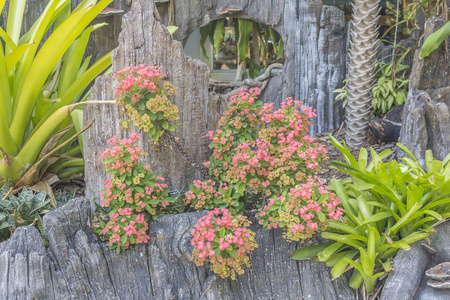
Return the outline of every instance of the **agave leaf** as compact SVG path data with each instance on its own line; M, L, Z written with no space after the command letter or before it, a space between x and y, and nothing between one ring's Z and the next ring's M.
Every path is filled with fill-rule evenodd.
M356 269L355 269L349 282L349 286L353 288L354 289L359 289L363 281L363 277L361 273Z
M40 169L41 164L51 157L54 153L69 143L80 134L86 130L92 125L94 121L90 121L92 122L82 130L72 137L58 146L54 149L48 153L32 166L20 179L16 184L16 187L24 186L28 186L38 181ZM81 104L70 105L74 108ZM70 112L71 108L66 108L68 109L67 114L71 113ZM19 154L20 155L25 148L25 146ZM63 114L66 111L62 110Z
M61 102L55 103L52 107L44 116L39 124L35 128L32 133L32 134L36 132L49 117L56 111L62 107L71 104L72 100L78 95L103 71L111 64L111 52L110 52L104 56L97 61L71 85L67 91L61 96L60 94Z
M420 203L416 203L410 210L397 221L395 225L393 225L390 229L390 235L394 234L402 227L410 222L412 222L416 217L415 212L416 212L421 208L421 204ZM419 213L422 214L424 213Z
M17 44L19 40L21 31L22 23L26 1L27 0L10 0L9 7L7 24L6 31L11 38L14 43ZM13 49L12 49L7 46L6 49L6 53L10 53Z

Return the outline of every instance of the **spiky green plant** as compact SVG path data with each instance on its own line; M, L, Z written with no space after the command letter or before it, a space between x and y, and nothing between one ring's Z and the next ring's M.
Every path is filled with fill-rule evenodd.
M92 81L111 64L110 54L107 54L89 67L90 59L83 60L84 52L91 32L105 24L86 26L113 0L101 0L96 5L96 0L84 0L71 12L71 0L50 0L45 10L25 35L20 35L26 0L13 0L9 2L8 17L5 29L0 29L0 182L10 181L17 186L32 184L41 177L40 172L59 160L51 156L56 146L64 157L73 157L80 150L71 148L69 142L74 132L71 118L80 117L74 111L85 94L85 90ZM2 11L6 0L0 0L0 11ZM44 36L52 28L52 34L44 41ZM16 183L28 173L25 180L19 184Z

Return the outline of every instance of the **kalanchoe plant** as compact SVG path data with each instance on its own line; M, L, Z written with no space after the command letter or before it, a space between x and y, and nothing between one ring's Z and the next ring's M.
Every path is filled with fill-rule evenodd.
M156 66L150 66L138 65L140 66L128 67L116 72L114 75L120 82L115 90L117 105L124 107L121 111L132 118L134 125L138 128L148 132L150 138L156 143L164 132L166 130L171 131L175 131L175 126L168 123L178 119L178 107L171 102L168 97L177 93L175 88L170 82L162 80L166 77L166 74L160 72L160 68ZM123 120L122 125L127 129L130 122Z
M9 185L5 184L0 190L0 236L6 238L18 227L37 224L42 235L43 231L41 216L51 210L50 203L51 199L45 192L35 193L31 190L24 188L16 195L12 194ZM5 229L9 229L9 232L5 232Z
M147 233L149 219L156 220L158 214L169 213L169 205L175 201L169 194L169 189L163 178L152 173L149 165L138 162L139 158L146 154L136 143L141 137L135 133L131 133L128 139L117 140L115 136L108 140L108 144L111 144L111 148L106 149L101 155L105 160L106 171L111 175L105 182L105 190L99 195L103 198L102 207L112 208L109 213L110 219L108 223L101 223L97 232L107 236L109 240L110 248L119 252L128 248L131 244L144 243L148 241L149 237Z
M266 230L274 228L284 228L284 237L293 241L297 241L309 238L318 230L324 231L327 227L330 219L337 220L342 214L342 208L337 206L340 204L339 198L333 193L327 190L327 187L320 178L309 176L306 183L291 189L287 196L272 196L263 207L259 209L256 217Z
M444 218L450 217L450 154L442 161L435 160L430 149L426 153L426 170L421 166L409 150L401 144L396 144L410 157L401 159L401 164L394 160L389 162L381 161L391 153L389 149L378 154L371 148L372 162L368 163L368 152L362 147L358 160L353 156L346 145L338 142L335 138L331 137L332 144L343 153L346 162L333 162L340 170L354 177L339 183L335 178L331 182L335 192L342 202L344 216L337 221L331 220L326 232L321 233L323 238L335 241L331 244L301 248L294 251L292 255L294 259L314 258L327 263L334 278L340 277L345 271L353 269L350 286L356 289L363 283L368 293L373 293L378 278L391 270L390 260L400 249L409 250L411 243L426 238L435 231L432 225Z
M255 233L246 228L252 223L244 216L239 215L235 217L225 208L215 208L205 216L201 218L191 231L193 238L190 243L194 246L192 257L197 266L201 266L206 262L211 263L211 270L223 278L231 276L234 281L236 274L244 274L243 264L250 268L251 264L248 255L257 245L255 241Z

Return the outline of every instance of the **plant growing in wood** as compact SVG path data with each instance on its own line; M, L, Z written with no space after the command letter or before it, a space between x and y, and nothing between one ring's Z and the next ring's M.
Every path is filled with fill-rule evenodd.
M169 212L169 205L175 200L168 195L169 189L163 178L152 173L150 166L138 162L139 158L147 154L136 143L142 137L132 132L128 139L117 140L115 136L108 140L108 144L111 144L111 148L107 148L101 155L105 160L105 167L110 176L105 182L105 190L101 192L102 206L111 208L109 214L110 220L106 223L100 223L97 233L101 233L109 238L110 249L116 249L117 253L126 249L132 244L145 243L150 239L147 233L149 219L156 220L158 215Z
M169 101L168 97L176 93L175 87L169 81L163 81L167 74L160 72L160 67L139 65L140 66L128 67L115 73L114 77L120 81L115 90L116 97L118 105L123 107L120 113L125 113L132 118L134 126L147 132L156 144L165 130L171 131L175 131L175 126L168 123L178 118L178 107ZM124 120L122 123L123 127L128 128L129 122Z
M34 184L50 165L73 156L80 152L79 146L70 146L71 137L76 131L73 127L71 117L76 118L79 112L74 111L78 104L71 104L83 100L85 90L94 79L110 65L110 53L103 57L89 67L90 59L82 60L90 33L104 24L86 27L112 0L103 0L94 5L91 1L82 1L71 13L71 1L51 0L42 14L26 34L20 35L26 0L10 1L6 30L0 29L0 36L4 42L0 44L0 182L9 179L16 187ZM53 31L44 42L44 37L51 27ZM1 12L6 1L0 1ZM59 156L52 156L56 152Z
M211 263L211 270L218 274L222 279L231 276L232 280L236 279L236 274L244 274L243 264L250 268L252 266L247 255L258 246L255 241L255 233L245 227L251 224L244 215L233 216L226 208L215 208L205 216L201 218L191 231L192 236L191 243L194 247L192 257L197 266L201 266L206 262Z
M306 183L301 184L295 188L291 188L287 196L273 196L267 202L255 215L261 225L267 230L274 228L284 228L284 237L289 240L296 241L303 240L312 237L317 230L324 231L327 227L330 220L337 220L342 214L342 208L337 206L341 205L339 198L333 193L327 190L328 188L320 178L309 176Z
M389 149L378 154L371 148L372 163L367 163L368 154L364 147L360 150L358 161L350 152L347 146L341 144L331 136L332 143L343 153L346 162L333 162L340 170L354 177L342 182L333 179L331 183L344 208L344 216L339 220L331 220L326 232L322 233L322 237L336 242L329 244L297 249L292 254L292 258L297 259L313 258L327 263L334 278L338 278L345 272L353 268L353 274L350 280L350 287L357 289L363 282L368 294L373 293L378 278L391 270L390 260L400 249L409 250L411 243L426 238L434 232L433 224L450 216L450 154L442 161L435 160L430 149L426 153L426 169L422 168L416 159L407 148L400 144L396 144L408 154L409 158L402 158L400 164L395 160L385 163L381 161L391 153Z

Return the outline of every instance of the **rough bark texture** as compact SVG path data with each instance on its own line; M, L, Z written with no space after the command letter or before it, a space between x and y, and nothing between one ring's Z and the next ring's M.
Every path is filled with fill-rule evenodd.
M49 246L46 250L38 231L32 227L20 227L9 240L0 244L0 299L183 299L347 299L357 299L344 279L331 281L330 273L325 264L307 261L299 262L290 259L289 253L299 245L295 243L288 243L281 236L281 231L262 231L261 226L250 226L256 233L257 242L260 246L251 253L252 271L248 270L234 281L215 276L207 266L197 267L189 260L192 249L190 242L190 230L203 213L190 213L178 215L167 215L150 224L150 242L145 245L134 246L120 255L109 249L106 243L98 240L92 233L88 225L89 201L84 198L79 198L44 216L44 227Z
M353 29L351 33L351 37L350 48L348 54L349 59L348 84L348 93L346 142L351 147L360 147L367 138L368 128L368 123L371 112L372 91L376 57L377 52L376 49L378 31L377 30L377 24L379 17L379 6L380 0L360 1L356 0L353 6Z
M430 245L439 252L433 255L426 251L422 244L428 244L424 241L418 241L411 246L411 250L407 251L401 250L396 256L393 262L394 271L389 276L384 286L381 296L381 300L394 300L398 299L407 300L413 299L422 300L443 300L450 299L450 290L440 290L429 287L426 283L428 279L425 275L425 271L441 263L450 261L450 223L448 222L436 227L437 233L430 236Z
M211 21L229 16L254 20L271 26L282 35L285 45L285 67L282 75L281 87L274 87L279 92L274 99L267 99L271 102L279 103L283 99L287 97L293 97L316 109L318 115L311 129L312 134L323 132L340 125L343 115L341 106L333 106L335 94L330 92L340 86L345 75L345 56L346 50L344 13L335 7L331 6L323 6L320 0L219 0L192 1L174 0L159 7L164 24L173 24L180 27L173 36L178 40L185 42L191 33L198 28L207 24ZM241 11L230 14L219 14L217 10L227 6L238 8ZM173 14L170 13L169 5L173 7Z
M450 75L448 71L449 65L448 59L445 55L445 48L443 43L439 48L422 61L419 58L420 49L416 50L411 77L410 76L409 94L403 111L402 122L402 127L399 142L407 146L423 165L426 150L431 149L435 158L442 160L450 151ZM429 34L430 34L438 29L445 24L444 20L433 17L426 22L425 29L424 41Z
M324 131L339 125L341 112L340 106L333 107L334 95L330 92L341 83L345 73L344 13L335 7L325 6L319 0L291 1L268 0L260 1L237 1L230 3L221 0L199 1L171 1L174 8L173 20L169 22L169 9L166 13L163 5L159 5L163 23L173 23L180 27L174 35L184 41L192 31L212 20L224 17L215 11L226 4L242 8L235 16L253 19L273 26L283 37L285 44L285 67L282 75L272 79L268 86L272 90L266 90L265 99L277 103L283 98L291 96L302 101L318 110L318 116L312 129L312 133ZM205 64L185 56L181 44L173 40L159 20L160 16L153 1L138 0L134 2L131 10L123 18L118 50L113 53L113 71L138 64L159 65L179 91L178 95L173 98L173 102L179 107L181 125L175 134L198 166L209 157L208 141L204 137L208 130L214 130L226 103L221 102L219 97L208 93L209 71ZM96 123L85 135L86 178L87 190L93 192L96 197L106 178L99 155L104 149L106 141L113 135L124 136L118 125L119 114L117 109L113 107L91 105L84 108L86 122L96 118ZM148 160L154 171L163 175L178 189L202 176L187 162L169 141L164 141L158 149L150 150L150 156ZM91 91L91 99L114 99L113 90L116 83L108 76L98 79ZM145 139L142 144L148 144ZM92 197L89 191L87 196Z

